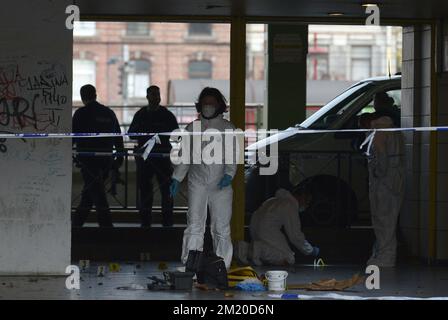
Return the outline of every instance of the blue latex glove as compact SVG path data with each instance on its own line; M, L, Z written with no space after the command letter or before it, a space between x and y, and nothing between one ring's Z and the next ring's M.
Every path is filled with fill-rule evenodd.
M174 179L172 179L170 186L170 196L174 198L176 195L179 189L180 182L178 180Z
M226 187L230 186L232 181L232 177L230 175L226 174L225 174L218 184L218 185L222 190L225 186Z
M316 258L319 257L320 251L321 250L317 247L313 247L313 251L312 251L311 255Z

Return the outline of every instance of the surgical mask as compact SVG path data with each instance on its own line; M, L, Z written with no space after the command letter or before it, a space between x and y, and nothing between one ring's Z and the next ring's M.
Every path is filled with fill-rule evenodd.
M299 212L300 214L305 212L306 211L306 207L302 206L299 206Z
M203 117L207 119L210 119L216 117L216 112L217 108L213 105L205 105L203 106L202 107L202 112L201 112Z

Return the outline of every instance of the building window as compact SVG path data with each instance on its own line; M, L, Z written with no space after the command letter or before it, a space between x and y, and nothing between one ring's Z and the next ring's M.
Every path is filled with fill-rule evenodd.
M149 24L144 22L129 22L128 24L127 22L126 35L131 36L148 36L149 34Z
M351 80L356 81L371 77L371 46L352 46L351 51Z
M73 62L73 101L81 101L80 90L81 87L87 84L91 84L91 85L95 86L96 78L96 66L95 62L91 60L79 59L75 59Z
M212 25L207 23L191 23L189 24L188 35L191 36L211 36L212 34Z
M96 35L96 22L79 21L75 21L74 25L73 34L75 36L81 36L79 37L88 36L92 36Z
M150 62L146 60L133 60L129 62L127 72L127 93L129 98L146 98L146 91L150 84Z
M212 77L212 63L209 61L204 60L202 61L190 61L189 64L189 79L211 79Z

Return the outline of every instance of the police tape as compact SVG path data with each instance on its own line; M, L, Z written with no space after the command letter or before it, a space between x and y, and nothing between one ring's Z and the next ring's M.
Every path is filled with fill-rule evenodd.
M21 139L46 138L94 138L131 137L141 137L158 135L161 136L179 136L202 135L212 135L221 134L227 135L262 136L268 134L277 134L281 133L296 134L338 133L350 133L383 132L409 132L448 131L448 126L433 126L429 127L388 128L366 129L317 129L295 128L291 128L283 130L248 130L244 131L239 129L233 130L229 129L224 132L210 129L203 131L196 131L192 132L188 131L158 132L138 133L0 133L0 139L12 139L17 138Z
M143 153L133 152L107 152L85 151L73 151L73 154L82 157L93 157L110 156L114 156L119 157L123 156L138 157L143 157ZM170 153L151 152L151 154L147 156L150 157L170 158Z

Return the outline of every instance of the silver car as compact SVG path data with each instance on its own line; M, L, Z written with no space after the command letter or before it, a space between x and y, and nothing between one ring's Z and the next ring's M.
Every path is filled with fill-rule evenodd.
M368 176L366 157L359 150L360 143L364 140L366 134L358 132L332 132L300 134L290 128L275 135L275 140L271 137L259 141L251 145L246 149L246 153L250 154L263 147L268 148L274 141L278 141L279 161L279 170L274 176L259 176L258 164L250 166L246 169L246 212L250 214L266 199L272 196L279 187L291 188L298 185L302 186L312 193L312 201L308 209L302 216L303 225L331 226L335 225L346 226L369 221ZM395 106L400 110L401 106L401 75L396 76L372 78L361 81L350 87L303 122L294 127L300 130L307 129L324 130L358 129L358 120L360 115L366 112L374 112L373 103L374 95L379 92L385 92L394 99Z

